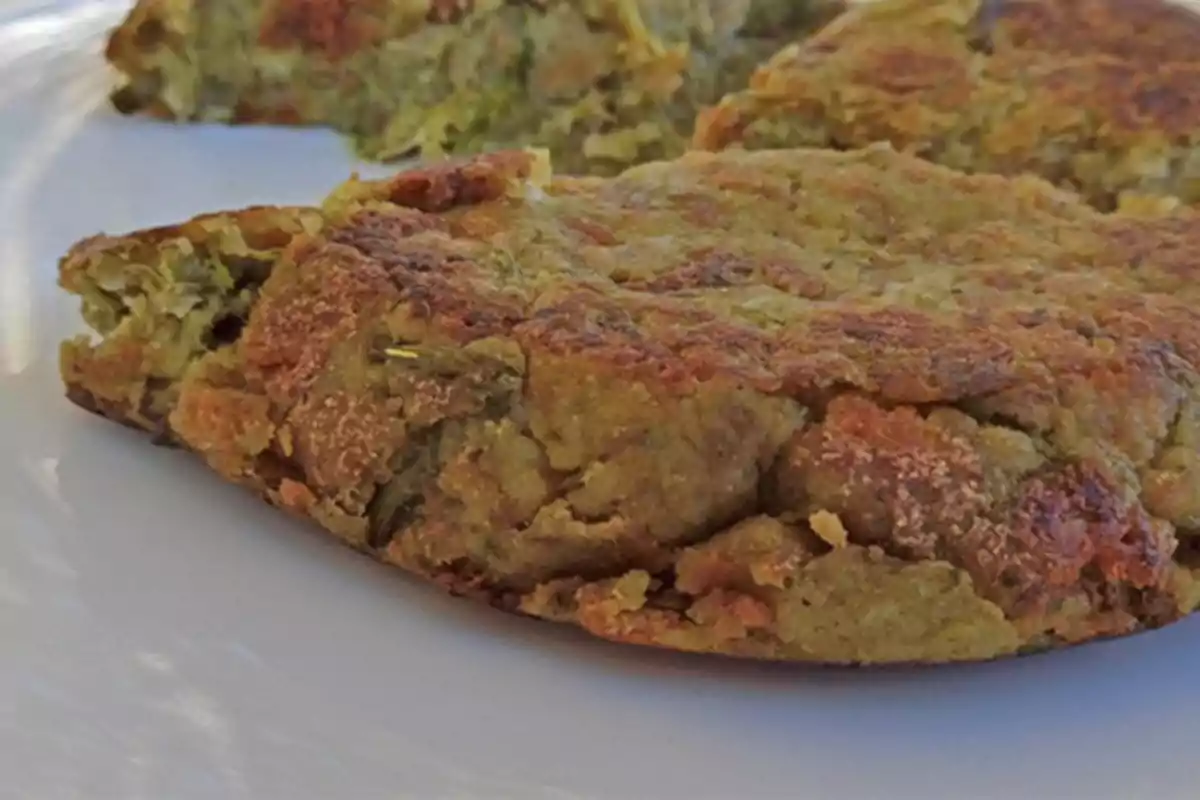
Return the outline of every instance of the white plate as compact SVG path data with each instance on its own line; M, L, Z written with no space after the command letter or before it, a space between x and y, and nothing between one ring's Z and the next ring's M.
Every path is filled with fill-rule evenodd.
M758 798L973 800L977 798L1196 798L1200 789L1200 620L1130 640L1005 663L939 670L833 671L740 664L623 649L455 601L343 549L217 480L189 460L76 410L62 399L55 366L56 342L78 328L76 304L55 290L55 258L78 237L163 223L216 207L313 201L353 168L337 138L322 133L177 127L115 116L103 103L108 77L99 57L101 31L123 10L108 3L9 2L0 9L0 797L39 800L86 798L333 800L492 798L539 800Z

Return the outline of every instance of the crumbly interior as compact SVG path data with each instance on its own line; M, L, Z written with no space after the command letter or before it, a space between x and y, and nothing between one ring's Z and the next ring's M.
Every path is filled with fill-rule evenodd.
M1153 216L1107 215L1033 177L968 176L880 146L843 153L820 150L701 153L634 168L615 178L552 177L540 156L515 150L342 185L317 209L263 208L208 216L179 227L84 241L61 261L61 284L80 295L98 337L64 344L63 377L74 402L194 452L221 474L379 558L500 608L570 623L613 640L749 657L843 663L982 660L1133 632L1175 621L1198 606L1200 553L1200 217L1190 212Z
M961 170L1007 174L1030 172L1078 191L1099 208L1162 206L1200 201L1200 13L1170 0L1003 0L994 24L980 18L980 0L879 0L854 7L810 39L785 48L756 72L746 87L701 114L693 141L701 149L821 146L852 148L880 141Z
M108 58L125 77L113 100L119 109L177 119L329 125L351 136L360 155L377 160L481 151L531 143L550 149L559 167L572 172L612 172L631 163L676 155L686 148L696 111L743 84L755 66L779 48L832 17L843 6L838 0L348 0L142 0L108 43Z

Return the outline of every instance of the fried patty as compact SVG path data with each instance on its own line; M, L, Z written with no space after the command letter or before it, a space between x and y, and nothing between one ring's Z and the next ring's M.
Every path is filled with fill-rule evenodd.
M610 172L634 162L677 155L686 148L697 110L742 85L758 62L843 9L839 0L348 0L142 0L110 37L106 56L124 77L112 100L118 109L171 119L330 126L352 137L361 156L378 160L452 152L473 153L508 145L536 144L550 149L560 167L576 172Z
M806 146L853 148L880 141L962 171L1010 174L1030 172L1079 191L1098 208L1159 206L1200 201L1200 15L1178 3L1155 0L880 0L853 8L813 38L785 48L755 73L748 86L701 115L694 137L695 147L711 150L733 147L753 149Z
M756 658L839 663L928 662L987 659L1131 633L1175 621L1197 607L1200 556L1200 215L1108 216L1035 177L968 176L879 145L862 150L727 151L638 166L614 178L553 177L539 155L514 150L342 185L318 208L255 208L200 217L179 226L81 241L61 261L61 285L82 297L84 316L97 334L64 343L61 374L76 404L195 453L221 475L380 559L495 607L574 624L615 641Z

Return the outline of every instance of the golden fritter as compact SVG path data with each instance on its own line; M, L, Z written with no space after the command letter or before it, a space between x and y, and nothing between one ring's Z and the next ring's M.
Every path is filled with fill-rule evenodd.
M95 335L64 343L61 372L76 404L194 453L221 475L379 558L465 596L625 642L754 658L841 663L932 662L987 659L1132 633L1178 620L1200 603L1200 215L1109 216L1034 177L969 176L878 145L867 149L694 153L606 178L553 177L540 155L513 150L342 185L318 208L255 208L201 217L177 226L79 242L61 262L61 285L79 296Z
M1030 172L1080 192L1097 207L1163 208L1200 199L1200 14L1164 0L884 0L854 7L810 39L786 47L755 73L747 86L701 114L693 142L698 149L812 147L854 148L880 141L958 170L1007 174Z
M124 81L112 98L118 110L181 120L329 126L350 136L361 156L377 160L483 151L504 146L534 144L550 149L560 167L577 172L612 172L629 163L676 155L685 149L697 110L743 84L755 66L776 50L832 17L843 7L840 0L262 0L142 0L110 38L106 54Z

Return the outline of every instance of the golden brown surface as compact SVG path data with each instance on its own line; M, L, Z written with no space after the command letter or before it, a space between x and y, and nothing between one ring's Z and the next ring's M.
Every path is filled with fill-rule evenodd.
M1194 214L1149 218L1107 216L1033 178L970 177L879 147L857 152L800 151L701 153L633 169L614 179L550 177L546 163L517 151L342 186L318 209L253 209L78 245L62 260L61 278L102 338L64 343L63 375L74 402L195 452L221 474L378 557L464 595L626 642L753 657L846 663L983 659L1129 633L1174 621L1196 607L1200 523L1200 219Z
M304 0L141 0L109 39L105 55L122 77L112 102L119 109L168 119L329 126L351 137L361 156L381 160L452 153L466 154L532 143L550 149L560 167L575 172L612 172L631 163L676 155L686 148L697 110L744 84L754 67L776 50L824 23L844 7L839 0Z
M1140 208L1146 196L1193 203L1200 195L1200 14L1165 0L999 0L995 25L987 26L979 18L980 0L879 0L851 10L813 38L784 49L756 72L746 89L728 96L700 117L693 144L703 149L820 146L852 148L880 140L959 170L1012 174L1027 171L1081 191L1093 204L1108 210L1123 201Z

